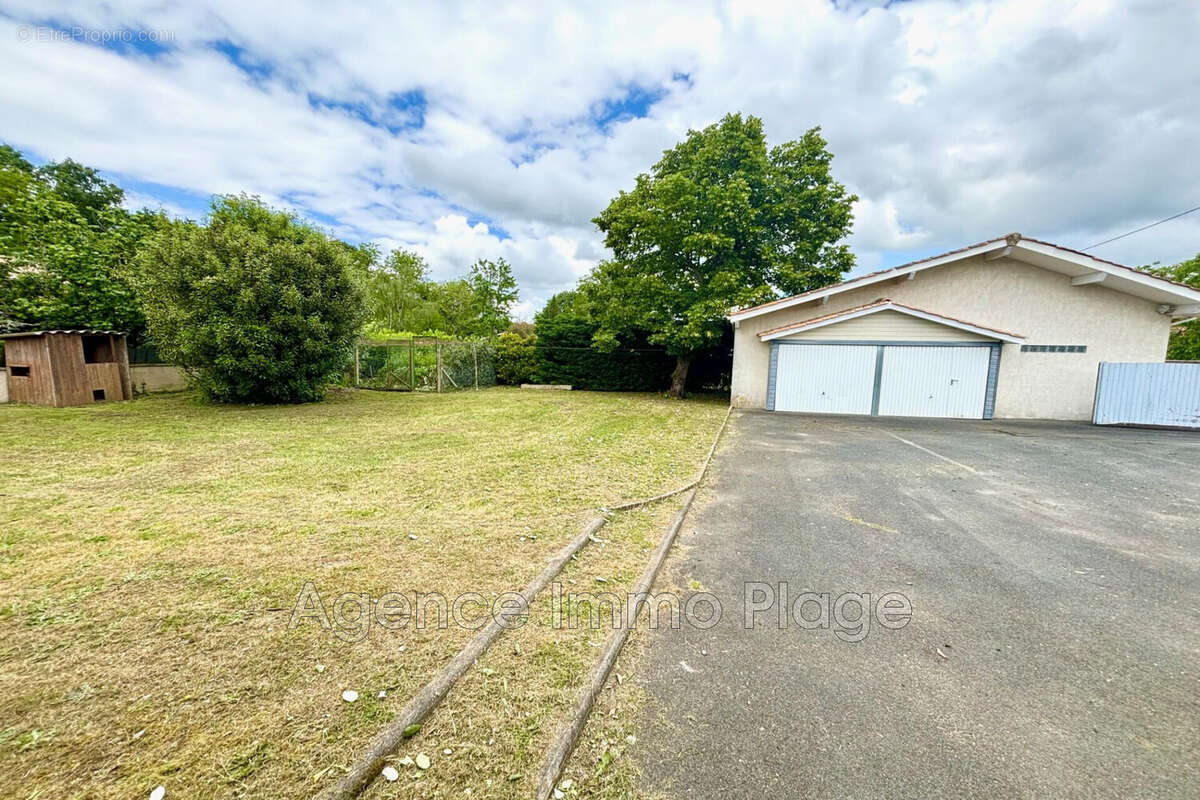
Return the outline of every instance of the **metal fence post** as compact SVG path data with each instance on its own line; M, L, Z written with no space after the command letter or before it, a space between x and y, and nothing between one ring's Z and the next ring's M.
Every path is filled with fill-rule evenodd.
M356 341L354 351L354 384L356 388L360 386L360 364L359 345Z
M410 391L416 391L415 382L414 348L414 339L410 336L409 345L409 385Z
M473 342L472 344L472 348L474 364L474 387L477 391L479 388L479 368L477 347L477 343Z
M436 359L437 381L437 392L442 393L442 349L440 339L436 339Z

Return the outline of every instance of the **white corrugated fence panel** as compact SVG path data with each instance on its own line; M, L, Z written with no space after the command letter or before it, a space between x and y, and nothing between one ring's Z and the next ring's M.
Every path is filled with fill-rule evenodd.
M873 346L843 345L780 345L776 377L775 409L781 411L845 414L871 414L877 349Z
M1093 420L1095 424L1121 424L1200 428L1200 363L1119 363L1105 362L1100 364Z
M989 347L885 346L878 412L882 415L963 418L983 418L991 351Z

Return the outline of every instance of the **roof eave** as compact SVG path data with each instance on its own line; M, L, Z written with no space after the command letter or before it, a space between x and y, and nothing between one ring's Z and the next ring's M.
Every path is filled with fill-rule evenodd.
M897 303L889 301L874 303L842 313L833 315L815 322L809 321L797 323L758 333L760 341L767 342L804 332L845 322L857 318L885 311L892 311L928 321L954 329L978 335L986 338L1016 344L1025 342L1025 337L1021 335L977 325Z
M1006 238L1000 237L960 250L853 279L826 287L728 314L727 318L733 323L803 304L854 289L865 287L884 281L891 280L937 266L991 252L1004 243Z
M1014 242L1010 237L999 237L960 250L853 279L844 282L746 309L731 312L727 317L735 325L741 321L815 301L844 292L865 287L964 259L995 253L1013 255L1014 251L1024 250L1046 257L1073 264L1080 268L1104 273L1114 278L1140 287L1150 294L1165 295L1157 299L1142 297L1151 302L1165 303L1168 296L1182 309L1200 303L1200 289L1195 288L1082 253L1037 240L1022 238ZM1106 284L1110 289L1137 296L1134 292ZM1173 310L1167 310L1162 313L1176 314Z

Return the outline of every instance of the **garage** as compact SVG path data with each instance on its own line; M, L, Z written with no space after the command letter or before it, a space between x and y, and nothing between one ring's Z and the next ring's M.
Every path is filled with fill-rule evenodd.
M766 409L806 413L987 419L993 415L1002 345L1006 341L1021 341L1019 336L912 308L884 298L867 305L767 331L762 335L770 347Z
M768 395L770 410L816 413L938 417L983 419L990 417L989 398L994 398L993 354L999 354L998 345L980 344L949 345L882 344L833 344L794 342L777 343L773 356L775 376L774 396Z
M960 249L733 311L727 315L734 329L730 403L736 407L811 413L982 419L1003 418L1092 419L1102 363L1163 363L1173 321L1200 316L1200 289L1013 232Z

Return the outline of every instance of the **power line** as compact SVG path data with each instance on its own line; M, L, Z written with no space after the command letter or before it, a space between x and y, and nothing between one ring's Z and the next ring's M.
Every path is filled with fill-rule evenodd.
M1128 232L1120 235L1089 246L1081 249L1084 251L1090 250L1148 229L1194 212L1200 210L1200 206L1198 206L1187 210Z

